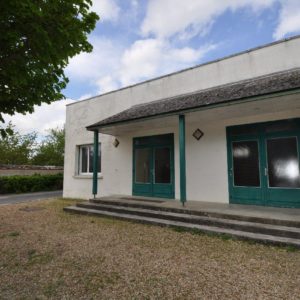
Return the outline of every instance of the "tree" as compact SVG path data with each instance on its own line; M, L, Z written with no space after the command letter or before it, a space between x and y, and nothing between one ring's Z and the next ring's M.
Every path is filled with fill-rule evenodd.
M64 162L64 156L65 134L65 130L57 128L55 129L51 129L48 136L45 139L37 148L35 154L32 159L32 164L37 165L44 165L63 166Z
M40 105L44 103L48 103L65 98L61 91L66 87L68 80L64 73L64 69L67 65L70 58L81 52L92 52L92 46L87 39L87 35L95 28L96 22L99 18L96 13L89 11L93 0L45 0L41 1L31 0L11 0L7 1L0 1L0 117L0 122L4 123L3 114L12 115L16 112L21 113L32 113L35 105ZM0 132L3 136L7 132L0 128Z
M15 130L15 126L13 126L11 122L8 125L8 130L12 132L12 135L8 135L5 137L0 137L0 164L29 164L35 150L37 134L33 132L33 133L22 135L17 131Z

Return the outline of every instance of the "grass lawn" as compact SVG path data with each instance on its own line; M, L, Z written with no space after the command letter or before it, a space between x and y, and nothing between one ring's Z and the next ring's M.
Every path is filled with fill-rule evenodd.
M300 251L230 240L204 235L176 231L171 229L119 221L110 219L68 214L62 211L63 207L74 202L61 199L0 206L0 299L175 299L300 299Z

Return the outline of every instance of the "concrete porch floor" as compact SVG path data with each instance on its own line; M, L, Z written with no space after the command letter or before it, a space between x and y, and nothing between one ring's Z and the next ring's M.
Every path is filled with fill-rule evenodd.
M133 203L138 203L139 205L156 206L164 208L174 208L197 213L198 212L210 214L230 215L248 217L252 218L267 219L295 222L300 225L300 208L283 208L260 206L246 205L230 204L196 201L188 200L183 207L180 201L160 198L154 198L138 196L118 195L109 196L98 198L104 200Z

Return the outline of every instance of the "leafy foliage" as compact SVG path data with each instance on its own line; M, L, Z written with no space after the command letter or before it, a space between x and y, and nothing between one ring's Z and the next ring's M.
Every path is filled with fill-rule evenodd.
M32 164L39 165L44 165L63 166L64 162L64 156L65 134L65 130L57 128L52 130L51 128L50 133L37 149L35 154L32 160Z
M92 46L87 39L87 35L95 28L96 22L99 18L96 13L90 11L92 0L46 0L42 1L30 0L11 0L7 1L0 1L0 117L0 122L4 122L3 114L12 115L16 112L21 113L32 113L35 105L52 102L64 98L62 91L66 86L68 79L64 73L64 69L67 65L70 58L81 52L92 52ZM2 127L0 134L5 135L5 131Z
M33 192L42 191L61 190L63 186L63 174L47 175L41 175L35 174L37 175L25 176L6 176L0 177L0 194L14 193L18 193Z
M63 166L64 162L65 130L59 128L51 129L45 139L41 143L37 143L37 134L34 132L28 134L22 135L14 128L16 127L9 122L8 129L13 134L0 137L0 164L26 165L27 164L42 165Z
M8 129L12 133L4 137L0 138L0 164L29 164L35 150L36 144L36 138L37 136L35 132L29 134L23 135L16 131L12 123L9 123Z

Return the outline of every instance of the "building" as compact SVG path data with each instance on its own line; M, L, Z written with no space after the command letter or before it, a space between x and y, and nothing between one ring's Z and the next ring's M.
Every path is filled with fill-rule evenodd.
M70 197L88 199L94 196L98 197L110 195L132 195L179 200L183 202L191 200L210 202L248 204L284 207L300 207L300 167L299 160L300 136L300 35L191 68L68 105L66 119L66 139L64 181L64 197Z

